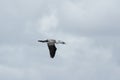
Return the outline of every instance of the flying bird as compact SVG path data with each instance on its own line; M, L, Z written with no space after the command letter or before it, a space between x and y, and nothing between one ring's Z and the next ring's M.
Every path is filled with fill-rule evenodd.
M55 57L55 54L57 49L55 45L56 44L64 44L66 43L60 40L58 40L58 41L54 39L48 39L46 40L38 40L38 42L47 43L48 49L49 49L50 57L53 58Z

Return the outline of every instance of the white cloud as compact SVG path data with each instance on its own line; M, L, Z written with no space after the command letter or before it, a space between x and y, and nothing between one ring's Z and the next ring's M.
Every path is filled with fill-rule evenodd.
M50 37L51 36L52 37L59 24L59 21L56 14L57 14L56 11L57 10L52 10L52 12L51 10L49 14L45 14L40 18L38 19L37 23L34 24L37 26L37 32L45 36L46 37Z
M57 27L58 25L58 20L56 16L55 17L55 12L50 13L52 14L47 15L43 15L43 17L38 20L38 24L39 30L38 28L39 32L47 32L51 30L51 31Z

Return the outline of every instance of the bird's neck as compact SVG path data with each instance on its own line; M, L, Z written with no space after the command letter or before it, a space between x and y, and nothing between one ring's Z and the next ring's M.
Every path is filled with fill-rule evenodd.
M58 41L60 40L56 41L56 44L64 44L64 42L62 41Z

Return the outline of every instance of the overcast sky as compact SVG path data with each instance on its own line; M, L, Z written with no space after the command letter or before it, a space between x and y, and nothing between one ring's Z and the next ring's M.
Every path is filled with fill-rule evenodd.
M120 80L120 4L120 0L0 0L0 80ZM50 58L48 49L46 44L38 43L37 40L40 39L48 39L50 38L64 41L68 44L64 45L56 45L58 49L57 50L55 58L53 59Z

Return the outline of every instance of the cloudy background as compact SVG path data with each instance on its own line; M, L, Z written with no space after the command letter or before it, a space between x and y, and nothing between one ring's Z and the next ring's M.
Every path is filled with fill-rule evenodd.
M66 80L120 80L120 22L120 9L119 0L0 0L0 80ZM49 52L47 48L46 44L42 44L37 42L38 39L47 39L52 38L65 41L68 44L64 45L56 45L58 48L57 53L54 59L49 58Z

